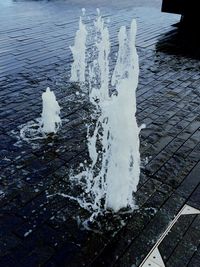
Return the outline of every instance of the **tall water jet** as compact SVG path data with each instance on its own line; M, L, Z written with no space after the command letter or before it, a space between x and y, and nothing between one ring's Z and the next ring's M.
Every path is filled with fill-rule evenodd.
M75 82L85 82L85 72L86 64L85 66L86 45L86 41L87 33L86 26L83 24L82 19L80 16L79 24L79 28L76 33L74 46L70 46L71 51L73 56L73 61L71 69L71 76L70 81ZM83 9L82 11L84 15L85 10Z
M53 91L52 90L51 92L49 87L47 87L46 92L45 91L42 95L43 105L41 123L41 130L45 133L56 133L58 129L61 124L60 111L60 107L56 99L55 95Z
M135 46L136 25L136 21L132 20L129 36L127 34L126 27L121 27L118 37L119 43L119 48L118 57L112 78L112 85L117 89L117 95L112 95L110 105L103 110L105 114L104 116L108 118L109 135L108 139L109 147L107 152L109 157L107 165L106 181L107 185L106 206L111 208L117 211L121 208L129 206L134 208L133 194L137 189L138 181L139 183L140 167L139 138L139 130L135 116L136 110L136 91L138 83L139 68L137 52Z
M121 27L118 35L119 45L118 55L115 67L112 75L109 69L109 61L110 45L108 28L105 25L104 21L99 14L94 24L95 32L95 48L92 57L87 55L87 49L85 49L86 57L92 59L83 65L89 67L89 74L85 79L89 85L89 94L90 100L95 108L95 114L99 114L96 119L96 123L88 126L88 147L91 164L88 168L86 165L85 171L71 178L78 181L82 184L84 193L77 199L81 206L93 212L94 216L100 213L102 210L111 209L116 212L122 208L128 207L135 208L133 193L137 190L137 186L139 181L140 169L139 136L140 129L138 127L135 115L136 111L136 91L138 83L139 70L138 57L135 46L136 26L136 20L132 21L130 30L128 33L126 27ZM113 94L109 93L111 88L116 92Z

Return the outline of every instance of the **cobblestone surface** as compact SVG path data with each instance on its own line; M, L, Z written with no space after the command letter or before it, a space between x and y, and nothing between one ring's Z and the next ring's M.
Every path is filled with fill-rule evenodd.
M113 52L116 51L116 32L120 25L129 25L132 18L137 18L138 24L137 44L140 61L140 79L137 95L137 118L139 124L145 123L147 127L141 133L141 150L142 164L140 184L136 195L136 199L139 209L123 217L123 226L109 214L104 218L98 218L102 226L101 232L83 230L78 223L80 218L87 218L87 212L80 209L76 203L58 194L72 191L68 180L70 169L76 169L87 158L86 133L86 123L90 109L86 96L76 95L79 87L68 83L71 58L69 47L73 42L74 35L78 25L78 17L83 3L79 1L24 1L0 1L0 158L0 267L17 266L96 266L117 266L121 267L138 266L142 261L171 221L185 203L200 210L200 115L200 94L199 90L200 80L200 69L199 54L196 45L171 25L179 21L179 16L160 13L160 1L130 1L126 0L118 4L101 1L98 6L102 6L102 12L110 21L110 28ZM199 215L192 215L187 218L183 216L160 245L160 250L167 267L200 267L200 230ZM58 134L45 140L29 143L19 139L20 130L23 124L41 116L41 94L48 85L53 89L62 108L63 125ZM85 2L88 16L92 17L96 11L94 2Z

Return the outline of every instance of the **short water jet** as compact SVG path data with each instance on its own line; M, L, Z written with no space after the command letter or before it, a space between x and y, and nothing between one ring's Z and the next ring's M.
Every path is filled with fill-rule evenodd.
M43 106L41 122L41 130L45 133L56 133L59 128L61 124L60 113L60 107L56 99L55 95L53 91L50 91L50 89L48 86L45 92L42 94Z
M30 121L25 124L20 126L20 139L29 143L31 143L38 140L44 139L48 137L48 134L54 133L55 135L59 129L62 123L61 121L60 114L60 107L56 99L55 95L53 91L52 92L48 86L46 90L47 91L42 94L43 105L42 110L42 114L41 118L37 118L34 120Z

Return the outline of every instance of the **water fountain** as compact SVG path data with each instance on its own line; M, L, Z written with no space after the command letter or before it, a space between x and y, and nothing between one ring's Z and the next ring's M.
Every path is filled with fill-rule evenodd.
M135 46L136 26L136 21L133 19L129 32L123 25L120 29L118 36L119 45L118 56L113 73L109 69L109 61L110 49L109 32L98 10L98 15L97 19L94 23L94 29L95 35L93 39L94 43L92 50L87 48L87 37L91 39L81 18L79 24L79 29L76 34L74 47L79 48L78 54L76 49L71 49L73 55L74 61L71 72L71 81L80 82L84 82L88 85L90 101L94 107L92 118L97 121L88 125L88 132L87 136L88 144L88 149L91 162L90 166L85 166L85 170L71 177L72 180L82 185L83 193L76 199L82 207L93 212L93 217L105 210L110 209L116 212L123 208L129 208L134 209L136 206L134 200L133 193L137 190L137 186L139 181L140 169L139 136L140 128L138 127L135 115L136 111L136 91L138 83L139 70L138 57ZM77 55L82 55L78 62ZM83 63L83 59L87 60ZM83 40L80 39L83 35Z
M73 54L73 58L74 60L71 67L71 76L70 81L83 82L85 82L85 72L86 64L85 66L86 44L87 33L86 26L83 24L82 19L80 16L79 24L79 28L77 32L76 31L75 41L75 45L70 47L71 50Z
M56 99L55 95L53 91L50 91L50 89L48 86L45 92L42 94L43 106L41 122L41 130L45 133L56 133L58 129L61 124L60 113L60 107Z
M42 94L43 105L42 110L42 114L41 118L38 118L34 120L28 122L20 126L20 139L27 142L33 144L31 145L37 146L37 142L35 145L33 141L36 141L47 138L48 134L53 133L55 134L58 130L61 125L60 111L60 107L56 99L55 95L53 91L52 92L48 86L46 90L47 91Z

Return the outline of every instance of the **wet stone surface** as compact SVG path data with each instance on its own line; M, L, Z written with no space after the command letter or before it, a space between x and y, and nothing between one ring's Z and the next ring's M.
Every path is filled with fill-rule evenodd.
M119 214L113 215L109 212L100 218L91 226L94 231L84 230L80 222L88 218L89 214L74 201L62 196L62 194L79 195L79 188L73 189L69 181L70 170L82 170L80 164L88 159L86 139L86 124L89 120L92 109L88 102L87 92L81 92L79 85L69 83L69 72L71 57L68 46L72 44L80 12L80 5L69 6L64 0L55 5L54 1L46 2L27 2L20 2L0 9L1 34L0 41L0 205L0 266L72 266L117 266L122 267L139 266L142 261L171 221L185 203L200 210L200 163L200 116L200 95L199 91L200 79L200 63L196 54L191 55L183 49L179 49L179 33L170 25L178 21L179 17L160 13L158 3L151 7L128 5L121 9L104 6L103 10L110 21L112 53L117 51L116 32L120 25L129 25L133 16L138 19L137 47L140 60L140 78L137 93L137 118L139 126L145 122L146 128L141 131L141 156L142 162L140 183L135 198L139 208L130 214ZM186 217L182 217L160 246L160 250L167 267L189 266L195 267L200 265L200 226L199 215ZM56 135L52 135L45 139L28 142L20 139L20 131L27 122L34 121L41 116L41 95L48 85L53 90L61 107L62 126ZM88 15L94 16L94 6L88 8Z
M197 266L199 265L192 265L197 263L198 248L200 243L200 230L199 232L200 225L199 223L200 215L182 215L178 220L165 239L164 239L159 247L159 249L166 266Z

